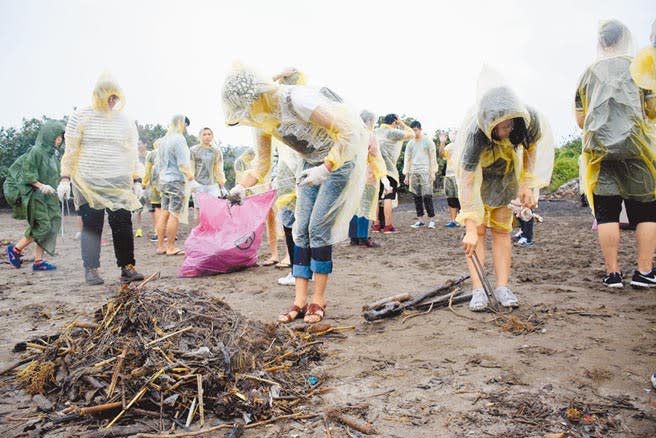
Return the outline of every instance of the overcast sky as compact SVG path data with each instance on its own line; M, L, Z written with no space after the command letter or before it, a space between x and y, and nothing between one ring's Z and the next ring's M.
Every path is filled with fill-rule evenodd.
M579 75L596 57L596 30L601 19L618 18L631 29L637 49L646 46L652 22L656 17L656 1L521 1L368 1L349 0L313 1L270 0L222 2L218 1L32 0L0 0L0 97L0 126L18 126L23 118L46 116L57 118L70 113L73 107L88 105L94 83L102 71L110 71L126 93L126 112L141 123L166 123L174 113L184 113L192 120L191 133L209 125L223 142L238 145L250 143L252 133L245 127L225 128L219 97L221 84L233 61L239 60L270 76L291 65L306 72L310 85L329 86L358 110L367 108L381 115L392 112L414 116L429 130L458 126L467 108L474 104L477 77L484 62L499 71L523 100L547 115L557 140L578 131L573 121L572 98Z

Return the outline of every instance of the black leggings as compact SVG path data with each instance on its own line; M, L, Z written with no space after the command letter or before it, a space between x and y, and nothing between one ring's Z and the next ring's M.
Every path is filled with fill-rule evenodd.
M286 245L290 261L294 260L293 259L294 253L294 243L293 239L292 228L284 227L283 225L283 228L285 236Z
M520 224L521 232L522 232L521 237L524 237L528 242L532 242L533 238L533 233L534 221L532 217L529 221L525 221L523 220L518 218L518 220Z
M420 217L424 215L424 205L426 210L426 211L429 218L433 218L435 215L432 195L427 195L421 196L413 195L414 199L417 216Z
M79 209L79 214L82 220L83 226L81 236L81 254L85 268L98 268L100 264L101 239L104 223L105 210L91 209L88 204L84 204ZM113 211L107 209L108 220L112 233L115 256L119 267L123 267L130 264L135 265L133 232L131 218L131 212L124 209Z

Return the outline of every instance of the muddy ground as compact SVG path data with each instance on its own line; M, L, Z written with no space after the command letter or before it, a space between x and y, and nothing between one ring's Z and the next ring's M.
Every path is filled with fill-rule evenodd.
M410 203L404 203L395 212L395 223L402 233L372 236L383 246L372 250L340 244L335 249L335 271L329 286L326 322L336 326L355 326L341 339L326 340L326 357L312 372L335 390L308 404L308 411L319 411L330 406L353 406L352 415L371 422L383 437L495 436L537 437L563 432L565 436L639 437L656 436L656 398L648 377L656 371L656 290L612 290L602 287L603 262L589 212L572 199L541 203L540 212L546 220L536 228L535 248L514 248L511 285L522 305L512 314L529 326L510 328L508 318L490 313L471 314L465 304L454 306L455 312L443 308L405 321L401 317L370 323L361 316L362 305L401 292L419 294L467 271L460 243L462 231L443 227L447 220L445 200L436 199L438 229L410 229L414 216ZM119 271L115 268L109 228L105 227L101 272L107 284L89 288L83 281L78 241L74 240L75 217L67 217L67 235L59 241L57 256L51 259L59 268L51 273L32 273L29 266L15 271L2 256L0 267L0 367L19 358L11 349L18 342L41 335L53 334L73 319L91 320L94 311L117 292ZM293 289L275 282L288 271L260 266L243 272L193 279L176 277L182 258L155 255L155 245L144 238L136 240L137 268L145 274L162 271L157 285L203 290L224 298L232 307L250 318L270 322L293 301ZM247 432L245 436L358 436L340 425L319 421L278 423ZM12 420L26 396L3 385L0 403L0 436L19 436L24 424ZM632 231L622 231L620 265L627 273L633 269L635 240ZM18 240L25 225L0 212L0 239ZM73 428L50 436L76 436ZM151 228L149 218L144 218L145 231ZM180 232L181 245L188 229ZM269 251L261 249L263 261Z

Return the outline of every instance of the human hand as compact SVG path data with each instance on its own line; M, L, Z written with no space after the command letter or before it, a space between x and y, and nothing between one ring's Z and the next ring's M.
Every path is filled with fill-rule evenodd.
M436 177L435 173L430 173L430 179L431 183L434 183L436 179Z
M62 200L67 200L70 198L71 192L71 188L70 181L66 179L62 179L59 184L57 188L57 194L59 199Z
M408 175L405 175L404 178L404 183L405 185L409 185L409 179Z
M462 241L465 252L468 257L470 257L473 255L477 245L478 239L478 233L474 230L472 231L467 231Z
M55 190L52 186L45 184L41 184L38 188L39 191L45 195L50 195L55 194L56 191Z
M246 197L246 190L241 184L237 184L229 191L228 198L232 203L236 203L241 204L241 203Z
M537 206L536 201L533 194L533 190L530 188L521 188L519 194L519 199L520 203L523 207L530 208L534 208Z
M322 183L327 179L330 174L330 172L327 167L323 163L321 165L304 170L300 175L298 184L301 186L318 185Z

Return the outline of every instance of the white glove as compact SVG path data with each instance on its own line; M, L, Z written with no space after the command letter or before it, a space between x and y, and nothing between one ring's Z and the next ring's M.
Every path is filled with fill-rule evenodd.
M70 198L71 192L71 185L69 181L60 181L60 182L57 188L57 194L59 199L62 200L67 200Z
M190 188L190 190L193 192L197 191L197 190L201 185L196 180L192 180L189 182Z
M314 185L318 185L322 183L327 179L330 174L330 172L324 164L318 166L307 169L302 172L299 178L299 185L302 186Z
M41 184L39 188L39 191L45 195L51 195L56 193L55 189L51 186L46 184Z
M224 198L228 196L229 192L227 190L224 186L219 186L219 197L220 197Z
M229 199L230 197L233 201L237 201L239 202L243 201L246 197L246 190L241 184L237 184L230 190L229 195Z
M133 191L137 198L140 199L143 197L144 191L142 184L139 182L135 182L133 185Z
M393 189L386 175L385 177L381 178L381 182L383 185L384 189L384 193L385 195L389 194L393 192Z

